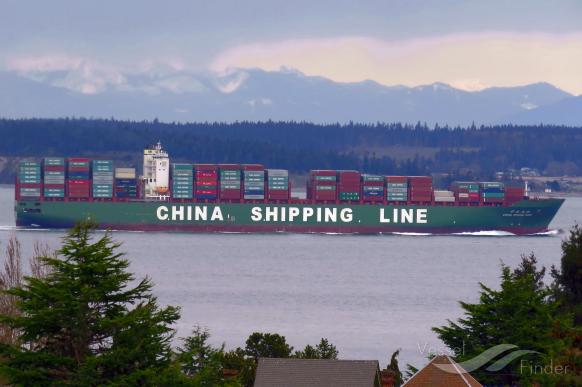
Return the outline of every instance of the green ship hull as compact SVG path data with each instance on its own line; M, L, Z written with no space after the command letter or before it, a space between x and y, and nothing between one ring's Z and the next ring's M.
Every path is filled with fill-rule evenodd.
M81 201L43 201L25 200L15 201L16 225L22 227L55 228L69 228L79 221L90 219L102 229L125 230L195 232L273 232L330 233L423 233L444 234L485 231L505 231L521 235L545 232L565 199L541 199L537 200L524 200L508 206L416 205L328 204L298 202L281 204L267 203L191 203L138 201L133 202Z

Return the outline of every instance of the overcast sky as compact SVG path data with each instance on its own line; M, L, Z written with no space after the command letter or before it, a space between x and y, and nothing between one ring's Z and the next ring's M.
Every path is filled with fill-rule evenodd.
M123 82L124 77L136 74L170 74L174 72L222 72L232 68L260 68L273 71L286 66L310 75L320 75L337 81L348 82L370 79L387 85L402 84L411 86L441 81L470 91L492 86L509 86L546 81L574 94L582 94L582 0L434 1L302 1L249 0L223 1L218 0L198 1L47 1L5 0L0 3L0 68L34 76L53 71L74 71L87 85L86 92L94 92L102 85Z

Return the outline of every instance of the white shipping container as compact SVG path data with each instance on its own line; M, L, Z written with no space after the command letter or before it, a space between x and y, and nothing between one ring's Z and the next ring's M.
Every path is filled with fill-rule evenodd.
M115 178L122 179L135 179L136 177L136 172L135 168L116 168L115 171Z
M443 190L434 190L434 196L437 197L454 197L454 193L453 191Z
M270 176L288 176L289 174L288 170L280 169L267 169L267 175Z
M435 202L455 202L455 198L453 197L435 197Z

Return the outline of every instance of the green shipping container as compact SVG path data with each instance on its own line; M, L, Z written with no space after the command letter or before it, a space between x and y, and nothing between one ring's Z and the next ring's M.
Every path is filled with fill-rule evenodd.
M228 183L230 184L221 184L221 189L237 190L241 188L240 184L232 184Z
M485 198L504 198L505 196L505 194L503 193L482 193L482 197Z
M386 186L388 189L393 188L408 188L408 183L386 183Z
M244 181L246 182L244 183L251 182L264 182L264 180L263 178L255 177L251 177L247 178L245 177Z
M288 182L288 177L282 176L269 176L268 179L269 182Z
M334 181L334 183L337 179L336 176L314 176L314 179L318 181Z
M44 165L47 166L64 166L65 164L65 159L63 158L54 158L50 157L52 158L44 158Z
M339 199L342 200L359 200L359 193L353 193L340 192L339 195Z
M319 191L334 191L336 190L336 186L334 185L328 185L330 186L324 185L318 185L317 187L316 185L316 190Z
M409 191L408 190L407 188L387 188L387 192L389 193L400 194L405 194Z
M366 174L362 175L362 180L365 182L382 182L384 181L384 177L383 176L375 175L369 175Z

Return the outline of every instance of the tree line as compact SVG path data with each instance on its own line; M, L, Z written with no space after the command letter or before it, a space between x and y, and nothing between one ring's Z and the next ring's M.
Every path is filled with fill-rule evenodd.
M224 163L261 163L273 168L284 168L296 173L304 173L310 169L357 169L372 173L399 174L450 173L462 176L489 177L495 172L528 167L552 174L576 175L582 173L582 158L579 151L582 146L582 129L544 125L532 126L517 126L509 125L457 127L429 127L423 124L409 125L394 123L360 124L316 124L303 122L165 123L157 121L129 121L63 118L59 119L0 119L0 156L23 157L59 156L68 155L113 158L125 165L139 165L142 147L161 140L174 159L182 161Z

